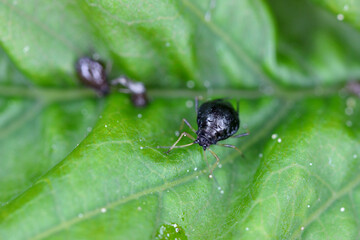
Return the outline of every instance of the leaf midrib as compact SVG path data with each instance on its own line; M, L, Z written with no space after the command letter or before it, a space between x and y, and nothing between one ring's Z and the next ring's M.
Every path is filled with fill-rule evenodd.
M233 99L258 99L264 97L272 97L290 100L294 100L311 97L323 97L336 95L342 88L342 86L334 86L330 87L311 89L282 90L278 89L271 93L266 93L260 90L254 89L213 89L209 92L207 89L203 90L176 89L158 88L148 88L148 95L152 98L194 98L198 96L217 97L222 96L226 96ZM68 89L50 88L15 86L0 86L0 97L14 97L28 99L37 99L46 103L57 102L74 101L78 100L98 97L94 90L87 88L78 88ZM116 88L112 89L116 92Z

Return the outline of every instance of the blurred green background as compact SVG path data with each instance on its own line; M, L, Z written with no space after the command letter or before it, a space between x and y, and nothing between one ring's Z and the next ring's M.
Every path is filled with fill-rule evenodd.
M0 239L360 239L360 106L359 99L347 85L360 79L360 2L352 0L195 0L115 0L46 1L42 0L0 0ZM229 97L233 104L240 99L241 132L250 130L250 136L239 139L229 139L223 142L238 146L246 155L244 159L235 151L215 146L210 147L220 158L221 164L214 172L217 182L211 180L199 146L177 149L167 155L155 147L172 145L183 117L196 127L194 96L208 98ZM77 58L95 53L111 67L109 80L123 74L146 85L152 103L145 109L134 108L126 94L113 93L104 98L97 97L94 91L83 86L77 81L74 65ZM216 161L208 154L208 161Z

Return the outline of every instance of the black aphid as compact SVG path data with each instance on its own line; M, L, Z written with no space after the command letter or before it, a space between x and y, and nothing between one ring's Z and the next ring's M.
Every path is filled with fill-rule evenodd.
M218 99L205 102L198 109L198 101L196 98L195 106L197 114L197 119L198 131L195 130L186 119L182 119L181 129L184 123L197 135L196 139L188 133L183 132L178 139L169 149L166 153L169 153L172 149L186 147L195 144L199 144L203 148L205 157L206 157L205 152L207 149L217 160L214 166L219 165L219 157L208 147L212 145L217 145L232 148L238 151L243 155L240 149L235 146L227 144L218 144L219 141L232 137L236 138L249 135L249 133L245 133L234 135L238 130L240 125L239 114L239 108L238 104L236 111L231 104L223 99ZM183 136L188 137L194 141L189 144L178 146L176 146ZM212 167L209 172L212 173ZM162 146L157 148L163 148Z
M129 93L131 96L131 100L134 106L139 107L145 107L148 103L148 99L145 86L142 82L138 82L130 80L130 79L125 76L120 76L120 77L113 80L111 82L112 85L117 85L119 84L125 87L125 89L119 89L120 93L121 92Z
M77 74L81 82L97 91L101 96L106 95L110 92L110 88L106 78L106 72L104 67L103 64L90 58L86 57L81 57L76 63L76 68Z

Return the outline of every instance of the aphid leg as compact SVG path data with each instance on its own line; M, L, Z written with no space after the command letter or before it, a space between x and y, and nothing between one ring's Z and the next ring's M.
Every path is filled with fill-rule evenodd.
M232 138L239 138L245 136L247 136L251 133L247 132L245 133L244 133L232 136Z
M213 169L209 167L211 166L209 165L206 154L206 150L203 151L204 159L210 172L209 177L210 178L214 179L214 180L218 187L220 187L220 186L218 182L213 173ZM216 157L216 154L215 155Z
M214 152L210 149L208 147L209 152L216 158L216 161L211 168L213 170L216 168L220 161L219 157L214 153L216 152Z
M207 159L206 152L206 150L203 151L204 159L208 168L210 172L210 175L212 175L212 171L213 173L212 169L211 169Z
M176 146L177 144L182 138L183 137L185 136L190 138L191 139L195 141L195 138L194 138L189 134L185 132L183 132L179 137L175 143L170 147L168 151L164 152L167 154L174 148L180 148L190 146L194 144L193 142L189 144L178 146ZM168 147L163 147L159 146L156 148L166 148Z
M245 157L245 156L241 150L235 146L234 145L226 144L218 144L220 143L216 144L216 145L224 147L232 148L239 152L244 159Z
M195 100L195 109L197 115L198 113L198 109L199 99L196 95Z
M180 126L180 132L183 128L184 126L184 122L196 135L196 131L191 125L185 118L183 118Z

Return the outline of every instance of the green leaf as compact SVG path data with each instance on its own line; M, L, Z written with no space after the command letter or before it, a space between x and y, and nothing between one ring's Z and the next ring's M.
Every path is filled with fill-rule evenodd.
M349 81L360 77L360 58L358 18L359 10L353 2L340 22L338 15L344 2L280 0L258 1L188 1L141 0L123 1L62 1L0 0L0 7L0 90L0 239L355 239L359 238L360 220L358 206L360 202L360 122L359 98L348 94L343 88ZM196 116L193 97L201 95L205 98L228 97L234 106L240 100L241 132L250 131L250 136L237 139L228 139L223 142L239 146L245 157L232 149L215 146L209 147L220 157L220 164L216 166L214 157L206 151L206 158L214 169L211 179L201 146L175 149L167 156L164 149L156 146L170 146L176 141L182 118L186 118L196 129ZM149 90L150 105L143 109L135 108L127 95L114 92L104 99L97 98L92 90L83 88L76 79L74 65L77 57L98 54L107 64L110 79L125 74L136 80L143 81ZM178 144L189 144L191 139L185 137ZM195 137L195 133L186 127L186 131Z

